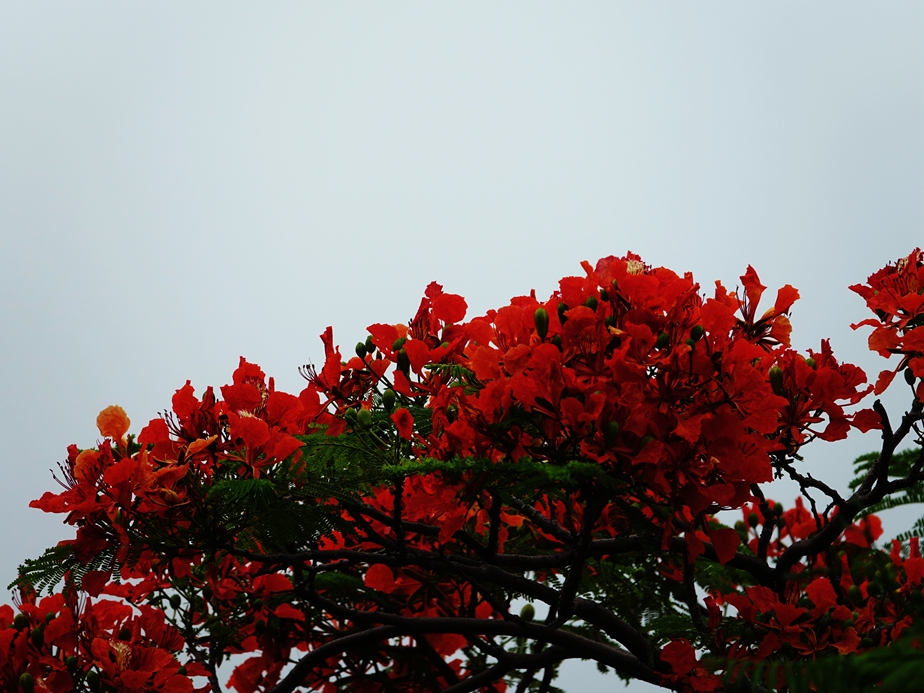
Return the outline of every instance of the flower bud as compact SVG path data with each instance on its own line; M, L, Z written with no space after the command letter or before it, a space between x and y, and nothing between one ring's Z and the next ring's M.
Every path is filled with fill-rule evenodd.
M589 308L595 312L598 305L598 301L596 297L591 296L586 299L584 303L585 306Z
M356 419L359 426L363 428L367 428L371 427L372 423L372 419L371 412L367 409L360 409L357 413Z
M407 338L403 337L398 337L400 338L396 339L392 346L392 351L396 351L400 350L407 341Z
M805 361L808 366L814 370L817 366L815 359L811 357L807 357Z
M600 294L600 300L604 302L608 302L609 301L609 297L608 293L605 289L601 289Z
M604 322L607 327L616 327L617 323L617 319L614 315L610 315L605 318Z
M915 384L916 378L914 374L910 368L906 368L904 372L904 376L906 383L912 386Z
M567 317L565 314L568 309L568 307L564 302L560 302L557 307L557 311L559 322L563 325L567 321Z
M26 628L29 624L29 620L27 616L23 613L17 613L13 620L13 626L16 630L21 631Z
M386 411L390 413L394 409L396 401L396 394L394 390L388 387L382 394L382 403L383 407Z
M663 349L667 347L669 343L669 336L666 332L661 332L658 336L655 344L655 348L659 349Z
M367 354L367 351L365 342L357 342L355 349L355 353L359 358L364 360Z
M540 339L544 341L548 332L549 322L549 315L545 308L539 306L534 313L534 320L537 333L539 335Z
M35 688L34 685L34 679L32 675L28 672L24 672L19 679L19 686L22 692L23 693L34 693Z
M690 333L690 338L695 341L699 341L703 337L705 333L705 329L702 324L697 324L691 328Z
M755 512L751 512L748 517L748 525L752 528L756 528L759 523L759 515Z
M551 338L550 342L554 345L560 350L562 349L562 343L560 335L555 335Z
M410 369L410 365L409 358L405 349L401 348L397 352L396 366L399 371L401 371L407 375Z
M851 602L855 604L859 604L862 600L862 593L859 587L855 584L848 587L847 595Z
M376 351L376 347L374 343L371 335L368 335L365 341L365 345L367 353L371 355Z
M696 342L691 338L689 338L685 340L685 344L687 344L691 349L695 348L695 346Z
M784 395L783 380L783 370L777 366L772 366L769 371L769 379L773 392L778 395Z
M180 608L182 601L180 595L176 594L172 594L169 600L170 606L175 610Z
M38 626L31 631L30 637L35 647L41 649L44 644L44 632L45 624L43 623Z
M87 674L85 678L87 684L89 688L92 693L98 693L101 689L101 684L99 675L96 670L90 670Z
M611 420L606 423L603 430L604 441L607 448L611 447L615 442L618 437L620 430L620 424L615 420Z
M77 672L78 663L78 659L75 655L71 655L66 658L65 663L68 670L72 675Z
M522 608L520 612L520 616L523 620L528 621L532 621L535 617L535 609L533 605L527 602Z

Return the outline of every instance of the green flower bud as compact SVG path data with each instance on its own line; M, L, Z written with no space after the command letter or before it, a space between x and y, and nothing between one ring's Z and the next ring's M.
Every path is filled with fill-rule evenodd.
M618 437L620 430L620 426L617 420L611 420L606 423L603 431L605 444L607 448L611 447L615 442Z
M567 320L567 316L565 314L568 309L568 307L564 302L560 302L557 307L557 312L560 324L564 324Z
M814 370L815 368L816 370L816 362L814 358L810 357L807 357L805 361L808 366Z
M658 336L655 344L655 348L660 349L666 348L669 344L669 336L666 332L661 332Z
M181 666L177 669L176 674L183 676L187 675L187 670L185 666Z
M523 620L528 621L532 621L535 617L535 609L533 605L527 602L522 608L520 612L520 616Z
M561 350L562 348L562 343L560 335L555 335L551 338L550 342Z
M774 513L779 517L783 515L784 509L782 504L778 502L774 506Z
M589 308L595 312L598 305L597 297L591 296L586 299L584 303L585 306Z
M101 684L99 675L96 670L90 670L87 674L85 680L92 693L98 693L101 689Z
M361 359L365 359L367 353L366 344L363 342L359 342L356 344L355 351L356 355Z
M174 594L170 596L169 602L172 608L176 610L180 608L182 602L181 598L178 594Z
M367 353L371 355L376 351L376 347L374 343L371 335L368 335L365 341L365 345Z
M906 383L912 386L915 384L916 378L914 374L910 368L906 368L904 372L904 376Z
M756 528L759 523L759 515L755 512L751 512L748 517L748 525L752 528Z
M29 620L27 616L23 613L17 613L13 621L12 625L16 630L21 631L26 628L29 624Z
M19 685L22 693L34 693L35 688L33 676L29 672L24 672L19 679Z
M691 339L695 341L699 341L703 337L705 333L705 329L700 323L691 328L690 335Z
M72 675L76 673L78 665L78 658L73 655L66 657L65 663L68 670Z
M46 623L50 623L56 616L53 612L47 612L45 616L45 621Z
M617 323L617 319L614 315L610 315L605 318L604 322L607 327L616 327Z
M862 593L859 587L855 584L848 587L847 595L851 602L855 604L859 604L862 600Z
M689 338L685 340L685 344L686 344L691 347L691 349L695 348L695 346L696 342L691 338Z
M357 413L356 419L359 426L363 428L369 428L372 424L372 419L371 412L367 409L360 409Z
M406 337L400 337L392 344L392 351L396 351L400 350L407 341Z
M772 366L769 371L769 379L773 392L778 395L784 395L783 380L783 371L777 366Z
M390 413L394 409L396 401L396 394L394 390L389 388L383 392L382 397L382 403L383 407L386 411Z
M397 352L396 365L397 369L408 375L410 368L409 358L405 349L401 348Z
M854 626L855 622L853 619L846 619L842 621L842 627L846 629Z
M604 289L603 288L600 292L600 300L604 302L608 302L609 301L609 297L608 292Z
M41 649L44 644L44 636L43 632L46 624L42 624L32 630L30 636L31 640L35 647Z
M549 315L545 308L540 307L535 310L534 316L534 320L537 333L539 335L540 339L544 341L548 332L549 322Z

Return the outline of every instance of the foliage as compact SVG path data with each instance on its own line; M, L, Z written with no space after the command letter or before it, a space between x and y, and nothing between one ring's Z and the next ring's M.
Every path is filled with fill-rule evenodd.
M65 516L76 536L22 566L15 607L0 607L0 685L5 691L220 691L219 666L236 656L228 686L237 691L550 692L564 659L593 659L600 668L676 691L821 690L822 681L842 680L841 690L896 690L914 674L918 638L900 636L921 626L923 563L917 538L923 520L884 550L875 546L883 531L876 512L924 500L924 456L920 428L924 396L924 262L919 250L854 287L873 311L871 349L900 360L870 387L861 368L837 361L827 340L803 355L791 348L788 314L799 292L785 285L769 309L757 310L765 288L749 266L738 294L719 285L709 298L689 276L647 266L635 254L583 264L584 276L564 278L547 302L528 295L465 322L466 301L432 283L409 325L374 324L347 360L324 332L325 363L301 369L308 385L298 396L278 391L258 366L242 359L229 385L197 395L189 381L173 395L172 412L149 422L135 437L125 411L109 406L96 419L103 441L87 451L72 445L61 468L61 492L48 492L32 506ZM880 451L857 460L849 497L810 475L803 449L809 442L839 440L852 428L882 433ZM870 392L884 392L899 372L910 389L911 405L894 428L882 404L856 409ZM762 485L784 475L803 491L789 509L765 497ZM734 527L721 524L717 512L742 512Z

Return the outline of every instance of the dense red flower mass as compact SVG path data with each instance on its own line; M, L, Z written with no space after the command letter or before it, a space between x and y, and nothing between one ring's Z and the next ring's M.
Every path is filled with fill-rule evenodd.
M298 395L280 392L259 367L242 358L230 384L198 394L189 381L173 396L172 411L131 435L129 418L119 406L107 407L96 420L103 441L87 451L70 446L59 480L64 490L46 493L31 506L64 516L76 535L23 567L18 608L0 608L0 675L4 690L185 692L221 689L219 665L238 654L227 684L236 691L542 691L566 658L591 658L623 675L679 691L723 691L767 659L795 661L886 646L912 624L922 606L924 567L916 538L880 551L881 523L869 510L924 482L920 449L899 453L902 442L916 443L924 391L924 260L919 250L854 287L874 312L870 349L901 360L874 385L880 393L900 371L913 389L912 406L894 430L881 404L857 408L872 388L860 368L837 360L828 341L803 354L791 348L789 312L800 294L786 285L769 302L755 270L749 266L736 293L719 284L706 296L691 276L648 266L637 255L605 258L569 278L544 302L531 294L466 322L466 301L432 282L408 325L374 324L346 361L328 329L323 336L325 363L302 368L308 384ZM810 475L802 450L810 441L843 439L850 429L881 431L882 447L847 497ZM760 486L782 475L797 481L803 493L789 509L766 498ZM64 578L64 590L43 598L36 593ZM730 509L743 514L732 528L721 523ZM515 597L541 605L542 619L531 604L514 609Z

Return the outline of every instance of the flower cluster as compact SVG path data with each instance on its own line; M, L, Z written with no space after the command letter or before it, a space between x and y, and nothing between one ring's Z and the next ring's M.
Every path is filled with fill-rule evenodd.
M26 564L20 613L0 608L0 680L5 690L185 692L216 687L219 666L231 655L244 655L228 682L239 693L279 690L356 691L504 690L516 670L519 690L531 690L565 658L591 656L622 673L679 691L715 691L723 686L719 671L751 672L753 662L771 657L807 658L883 646L897 637L919 611L924 564L915 541L886 553L874 546L883 531L875 515L862 513L892 492L922 482L920 462L896 482L878 467L849 500L797 469L807 442L844 439L850 429L882 429L889 457L898 443L877 410L855 408L871 388L861 368L837 361L828 342L803 354L791 348L789 314L799 292L787 285L763 308L764 287L750 266L735 294L719 283L708 297L693 279L628 255L583 264L584 276L566 277L546 301L529 294L467 321L465 300L431 283L408 325L375 323L347 360L326 330L322 367L305 366L306 389L296 395L279 391L258 366L241 359L229 385L197 395L189 381L174 394L171 413L151 421L135 436L121 407L107 407L96 420L103 441L91 449L69 448L57 492L47 492L31 506L64 516L76 535L52 550L66 575L64 592L37 600L29 578L55 572L51 562ZM919 251L874 275L858 290L876 314L871 349L903 355L897 370L879 376L878 392L901 370L924 379L924 262ZM784 473L833 499L827 510L807 509L801 496L789 510L764 498L760 485ZM549 616L540 623L532 606L516 615L511 594L546 604ZM743 521L726 528L715 513L740 509ZM691 627L674 626L684 614Z

